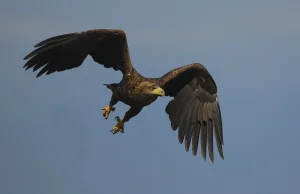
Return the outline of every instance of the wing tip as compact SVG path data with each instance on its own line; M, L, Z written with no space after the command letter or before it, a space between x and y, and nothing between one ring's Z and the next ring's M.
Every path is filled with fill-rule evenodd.
M36 76L36 78L38 78L46 72L42 72L40 71Z
M214 157L213 153L210 153L209 156L212 163L214 163Z
M185 148L186 152L189 152L189 144L188 146L186 142L185 144Z
M178 137L178 140L180 144L182 144L184 140L182 138Z
M219 154L223 161L224 160L225 160L223 152L222 152Z

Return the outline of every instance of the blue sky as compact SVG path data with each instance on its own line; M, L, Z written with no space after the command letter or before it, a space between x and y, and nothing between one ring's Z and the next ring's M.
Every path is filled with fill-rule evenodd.
M298 143L300 135L298 123L299 117L298 100L300 96L299 88L300 14L300 2L295 0L280 1L276 0L246 1L151 1L145 2L134 0L87 1L69 0L38 1L34 0L22 1L13 0L0 7L1 40L0 53L2 62L0 76L1 101L0 118L0 193L7 194L52 194L145 193L212 193L245 194L297 192L300 176ZM106 69L98 65L88 58L80 68L35 79L36 74L22 69L24 64L23 57L33 49L33 45L46 38L65 33L85 30L92 28L121 28L127 33L132 61L137 70L146 76L157 77L176 67L194 62L200 62L208 68L217 83L224 124L225 158L224 162L216 153L215 165L203 160L201 155L192 156L191 152L186 153L183 145L178 144L177 133L171 130L170 123L164 110L170 98L160 99L145 109L136 117L126 124L124 134L112 135L109 131L115 124L114 116L123 116L129 107L120 103L116 106L116 110L107 121L103 118L99 109L107 105L111 94L102 84L117 82L121 79L121 73Z

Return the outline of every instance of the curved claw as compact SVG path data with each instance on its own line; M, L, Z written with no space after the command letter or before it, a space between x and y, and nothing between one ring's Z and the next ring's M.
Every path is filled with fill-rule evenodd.
M103 114L102 112L103 116L103 118L104 116L106 120L107 119L111 111L115 111L115 108L110 106L106 106L106 107L100 109L103 110Z
M124 133L124 122L117 116L116 115L115 120L118 122L117 125L112 128L111 132L114 134L115 134L119 132Z

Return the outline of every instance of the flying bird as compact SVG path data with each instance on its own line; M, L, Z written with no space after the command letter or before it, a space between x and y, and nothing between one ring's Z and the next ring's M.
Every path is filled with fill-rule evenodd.
M119 102L123 102L131 107L125 114L123 118L116 117L117 123L111 130L113 134L120 132L124 134L124 124L134 117L139 114L144 107L149 105L162 96L169 96L174 98L166 105L165 112L168 114L171 126L174 131L178 129L178 139L180 144L185 143L185 148L188 153L191 144L193 156L197 154L198 144L201 149L202 155L205 161L207 149L211 161L214 162L213 139L213 132L220 157L224 160L223 151L223 132L221 112L217 92L217 87L212 77L206 68L201 63L192 63L172 70L161 77L157 78L148 78L143 76L135 70L131 62L130 55L125 32L118 29L93 29L85 31L64 34L49 38L35 45L36 49L27 55L23 60L28 60L24 66L26 70L32 68L34 71L39 70L37 77L67 70L78 67L81 65L88 55L96 62L106 68L112 68L116 71L121 71L123 75L121 83L104 84L107 88L111 90L112 94L109 104L101 109L106 120L109 117L110 113L115 110L115 105Z

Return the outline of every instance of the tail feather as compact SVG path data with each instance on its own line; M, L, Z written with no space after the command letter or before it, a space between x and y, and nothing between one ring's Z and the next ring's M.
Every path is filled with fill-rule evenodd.
M118 84L114 84L116 83L112 84L102 84L104 85L109 89L113 91L116 89Z

